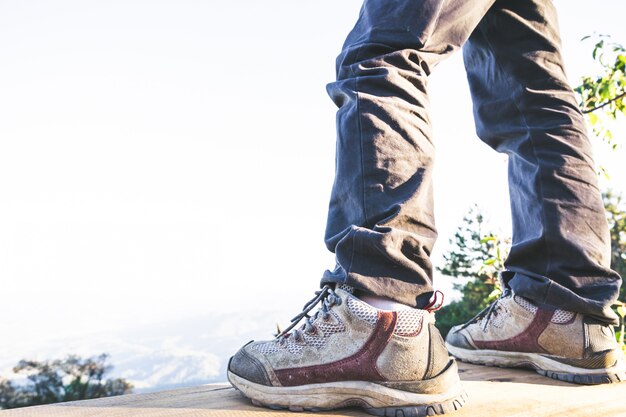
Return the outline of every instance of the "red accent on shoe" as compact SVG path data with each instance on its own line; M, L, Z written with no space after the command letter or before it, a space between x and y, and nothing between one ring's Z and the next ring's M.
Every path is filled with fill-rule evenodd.
M293 386L317 383L352 380L371 381L381 381L385 380L376 367L377 360L391 338L397 321L397 313L379 311L376 325L372 334L360 350L353 355L341 360L321 365L276 370L275 375L283 386Z
M527 328L519 334L511 338L503 340L479 341L475 340L474 343L478 349L487 349L507 351L534 353L548 353L538 342L539 337L550 323L554 314L554 310L548 310L538 309L533 319Z
M445 296L444 298L444 293L439 290L436 290L431 298L432 302L431 300L428 305L427 305L422 309L432 312L436 311L442 308ZM441 297L439 303L438 300L439 296Z

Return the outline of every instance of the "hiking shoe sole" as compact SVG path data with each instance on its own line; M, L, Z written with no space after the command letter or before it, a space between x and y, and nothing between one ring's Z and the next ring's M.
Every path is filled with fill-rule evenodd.
M483 349L476 350L460 348L447 343L445 344L452 356L461 361L476 364L490 366L534 369L538 374L557 380L586 385L593 385L626 381L626 364L619 360L614 366L608 368L592 369L573 366L538 353L515 352Z
M342 381L285 387L273 387L254 383L238 376L229 371L228 378L232 385L245 396L251 398L254 405L275 409L287 409L293 411L325 411L348 407L359 407L371 414L379 416L400 417L417 417L437 415L441 415L458 410L465 405L467 397L460 383L450 388L447 392L435 394L419 394L390 388L376 383L363 381Z

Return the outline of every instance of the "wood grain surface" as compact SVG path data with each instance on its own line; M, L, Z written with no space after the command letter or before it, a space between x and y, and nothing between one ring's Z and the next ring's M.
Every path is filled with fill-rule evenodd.
M514 416L525 417L542 416L589 417L593 416L626 417L626 383L597 386L580 386L552 380L527 370L517 370L485 367L460 363L461 377L470 400L462 410L447 415L454 417L467 417ZM276 411L252 406L250 402L228 385L223 383L144 394L134 394L114 397L0 411L0 417L37 417L52 416L85 417L156 417L209 416L213 417L342 416L368 416L362 410L349 408L330 412L311 413L307 412L292 413L284 411Z

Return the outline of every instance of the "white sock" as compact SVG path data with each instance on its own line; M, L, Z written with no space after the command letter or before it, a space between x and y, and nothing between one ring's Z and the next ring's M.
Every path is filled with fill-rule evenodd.
M357 291L356 297L363 301L371 306L381 310L395 311L406 310L410 310L414 308L412 307L398 302L389 298L366 294L359 291Z

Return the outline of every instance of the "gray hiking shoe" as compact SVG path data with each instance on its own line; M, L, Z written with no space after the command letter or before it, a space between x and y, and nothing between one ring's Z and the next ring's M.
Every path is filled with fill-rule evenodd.
M232 385L252 400L254 404L278 409L285 408L295 411L310 410L327 410L350 406L358 406L375 415L413 417L442 414L461 408L467 400L458 376L456 363L448 354L438 330L434 326L434 313L424 310L385 311L377 309L361 301L344 288L335 290L326 285L294 320L294 326L300 319L305 318L304 325L289 332L284 332L274 340L248 343L231 358L228 367L228 378ZM306 315L319 302L321 306L313 316Z
M577 313L535 304L529 300L513 294L509 289L489 307L465 324L452 328L446 339L446 345L451 354L461 361L491 366L512 367L522 367L535 369L539 374L560 380L581 384L591 384L614 383L626 380L626 367L623 353L618 347L612 326L601 323Z

